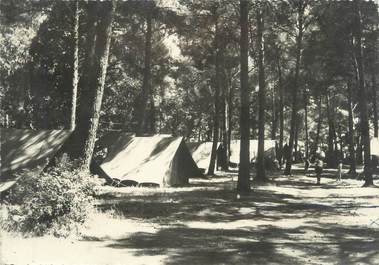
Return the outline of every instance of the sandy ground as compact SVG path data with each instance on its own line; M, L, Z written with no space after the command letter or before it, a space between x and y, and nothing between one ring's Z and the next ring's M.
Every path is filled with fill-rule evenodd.
M235 173L225 173L211 179L193 179L190 187L182 188L150 189L144 188L102 188L97 211L83 229L81 238L60 239L48 237L28 238L2 233L1 244L1 264L43 264L181 264L379 264L379 188L361 188L362 182L355 180L343 180L339 182L331 178L322 178L322 185L316 186L314 178L296 174L290 177L275 175L270 185L253 188L252 194L245 196L238 196L234 190L237 177Z

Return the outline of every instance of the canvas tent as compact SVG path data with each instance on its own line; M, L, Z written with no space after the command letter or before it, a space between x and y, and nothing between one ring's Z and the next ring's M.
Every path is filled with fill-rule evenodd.
M370 144L371 155L373 155L379 157L379 138L372 138Z
M39 174L56 153L61 147L70 134L70 131L64 130L43 130L19 129L10 129L0 128L1 145L0 184L0 191L5 190L15 183L16 177L22 174Z
M99 140L102 144L101 148L107 148L107 154L100 165L101 170L110 178L125 181L131 181L140 184L144 184L153 183L162 186L178 186L187 184L190 177L195 177L201 175L200 171L193 159L182 137L174 137L166 135L158 135L142 137L136 137L126 133L121 132L117 135L112 132L110 141L104 140Z
M230 153L231 151L230 158L230 162L235 164L239 164L240 148L240 140L232 140L230 146ZM273 159L275 159L276 153L275 149L275 145L276 141L274 140L265 140L264 148L265 152L265 157ZM257 155L258 151L258 140L250 140L250 160L252 161L256 160Z
M205 170L209 167L213 143L211 142L188 142L187 145L194 160L199 168ZM219 148L220 144L221 143L218 143L217 148Z

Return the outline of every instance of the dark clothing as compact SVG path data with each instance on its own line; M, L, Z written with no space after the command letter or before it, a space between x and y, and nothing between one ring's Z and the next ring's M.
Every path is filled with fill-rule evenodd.
M316 162L315 169L317 180L317 184L320 184L321 176L321 175L323 171L323 161L320 159L319 158Z
M310 163L309 159L305 159L304 168L306 173L308 171Z
M285 160L287 161L289 159L290 153L290 149L288 145L286 143L283 147L283 155Z
M223 145L219 145L221 146L217 149L217 170L218 168L225 169L227 168L227 160L226 162L225 157L226 153L225 155L226 150Z
M315 169L315 171L317 175L321 175L323 171L323 168L318 166L316 166Z

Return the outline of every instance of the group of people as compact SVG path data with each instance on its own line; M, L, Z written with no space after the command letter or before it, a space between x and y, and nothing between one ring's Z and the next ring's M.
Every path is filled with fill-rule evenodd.
M316 175L317 180L317 184L320 185L321 181L321 177L324 169L324 163L323 159L325 155L321 150L317 150L317 152L314 158L314 164L313 162L314 167L314 171ZM303 159L304 163L305 174L308 174L309 167L311 166L311 163L309 158L304 158L301 154L300 156L300 157L302 161ZM342 178L342 170L343 164L342 159L339 159L338 162L337 180L340 181ZM287 144L285 144L283 148L283 157L284 163L288 158L289 160L289 148Z

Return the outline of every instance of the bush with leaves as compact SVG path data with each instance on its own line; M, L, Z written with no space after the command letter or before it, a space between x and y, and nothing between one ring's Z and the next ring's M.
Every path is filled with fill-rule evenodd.
M75 167L76 163L63 160L55 166L39 175L27 176L21 177L7 198L8 217L6 221L8 229L20 232L26 235L37 235L52 234L56 236L67 236L73 232L77 232L80 225L84 223L92 206L94 190L94 183L89 176Z

